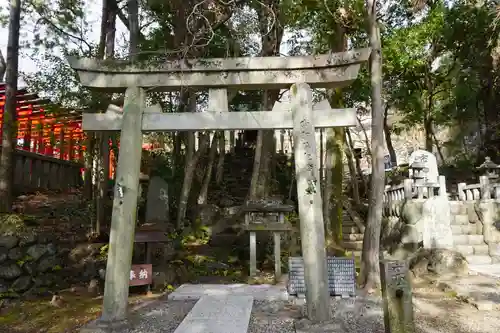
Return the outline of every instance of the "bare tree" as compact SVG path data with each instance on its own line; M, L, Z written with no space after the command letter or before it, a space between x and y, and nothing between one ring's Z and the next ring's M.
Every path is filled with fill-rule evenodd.
M382 103L382 54L380 37L380 33L377 20L376 0L366 0L366 5L368 21L368 30L372 52L370 58L371 94L372 122L371 144L372 162L372 173L371 190L369 196L369 207L367 223L364 235L361 266L360 283L364 286L365 290L370 291L380 285L379 253L383 203L382 199L385 182L384 159L384 111Z
M11 212L14 195L13 197L14 161L14 155L17 144L16 98L17 89L19 48L20 26L21 0L11 0L10 4L9 25L9 30L7 51L6 74L6 86L5 90L6 100L4 110L2 140L2 146L0 160L0 212Z

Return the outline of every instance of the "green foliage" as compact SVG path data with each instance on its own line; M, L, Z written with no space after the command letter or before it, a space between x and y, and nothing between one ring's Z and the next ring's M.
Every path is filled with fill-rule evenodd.
M99 258L102 260L107 260L109 249L109 244L106 244L100 248L99 253Z

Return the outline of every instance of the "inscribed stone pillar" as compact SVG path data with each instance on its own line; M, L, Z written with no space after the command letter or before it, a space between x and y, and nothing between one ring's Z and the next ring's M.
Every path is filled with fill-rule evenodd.
M129 280L136 220L142 145L142 114L145 107L145 93L143 89L136 87L131 87L126 90L124 106L124 113L120 139L120 146L114 195L111 227L104 294L103 309L101 322L119 322L126 319L129 290Z
M437 196L425 200L423 204L422 211L423 235L423 244L425 248L440 248L453 249L453 236L451 228L451 214L449 201L447 197L443 196Z
M311 88L305 83L296 83L291 88L291 108L293 116L293 135L298 204L302 250L304 262L307 308L309 319L314 322L328 321L330 315L325 243L325 235L322 211L322 201L320 192L319 175L317 164L315 133L312 115L313 102Z
M386 333L415 333L415 328L412 299L412 291L409 276L408 264L404 261L382 260L380 266L382 293L384 308L384 324Z

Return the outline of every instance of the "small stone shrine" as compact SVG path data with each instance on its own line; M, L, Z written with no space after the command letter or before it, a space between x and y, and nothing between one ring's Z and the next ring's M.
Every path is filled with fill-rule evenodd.
M264 231L273 232L274 250L275 278L278 282L281 276L281 233L291 230L291 226L285 222L285 214L294 211L294 206L283 204L281 200L262 200L260 201L250 201L242 208L245 213L245 223L244 228L249 231L250 243L250 277L256 276L257 268L257 240L256 233Z

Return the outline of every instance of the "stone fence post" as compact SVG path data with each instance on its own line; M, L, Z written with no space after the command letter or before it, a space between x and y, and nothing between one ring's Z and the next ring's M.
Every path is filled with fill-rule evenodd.
M484 200L491 199L491 193L489 180L488 176L480 176L479 178L481 189L481 200Z
M462 182L457 184L458 197L460 201L466 201L466 195L465 193L466 183Z
M438 180L439 184L439 196L447 197L446 188L446 180L445 176L441 175L440 175Z
M404 198L407 200L411 200L413 196L413 188L412 190L413 184L413 180L411 179L404 179L403 185L404 187Z

